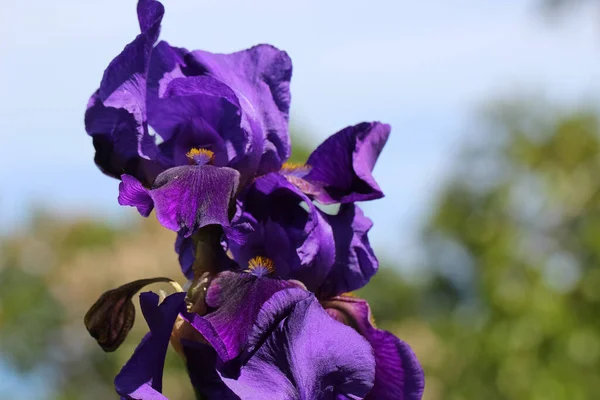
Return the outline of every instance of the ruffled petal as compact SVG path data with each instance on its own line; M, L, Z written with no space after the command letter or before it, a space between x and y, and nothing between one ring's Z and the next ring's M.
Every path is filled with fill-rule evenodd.
M170 168L159 175L155 181L153 189L143 188L140 183L130 176L123 176L123 181L120 187L119 204L137 207L140 212L148 210L150 198L156 210L157 218L163 226L175 231L183 230L185 236L189 236L197 229L207 225L214 224L225 226L229 224L228 211L230 203L237 189L239 173L231 168L203 165L205 166L185 166ZM148 197L143 195L144 190Z
M379 263L369 242L368 233L373 224L369 218L365 217L361 209L356 204L343 204L336 215L323 214L331 227L335 243L335 262L327 277L318 291L319 297L326 298L359 289L364 286L377 271Z
M96 152L95 161L103 172L117 178L124 172L133 175L145 184L151 184L154 178L163 169L158 159L158 152L154 139L148 132L146 120L146 84L149 64L152 48L159 35L160 25L164 12L162 4L154 0L140 0L138 4L138 16L141 32L109 65L105 71L100 87L90 100L85 118L86 131L93 139Z
M375 373L375 363L370 345L360 335L350 328L330 318L313 296L292 304L283 312L276 312L263 316L273 328L260 346L244 366L237 378L223 378L223 382L241 398L250 400L269 399L314 399L318 400L347 398L352 399L363 399L372 387Z
M185 311L185 293L176 293L169 296L159 305L159 297L155 293L145 292L140 295L140 304L145 318L151 331L143 339L134 352L132 356L122 369L115 379L115 387L117 392L126 398L137 399L167 399L161 394L162 388L162 378L165 358L173 326L178 314Z
M345 128L325 140L310 156L307 163L311 168L309 173L303 178L307 181L323 187L323 191L317 194L315 198L324 204L341 203L348 203L376 199L384 196L372 175L372 171L377 159L387 140L391 129L389 125L375 122L373 123L363 123Z
M291 78L292 68L291 60L287 54L270 45L259 45L246 50L230 54L215 54L199 50L191 53L186 72L191 75L209 75L229 86L239 99L242 110L242 127L252 134L250 153L246 159L240 161L233 166L241 171L245 169L256 170L261 174L277 170L290 155L290 141L288 129L288 118L290 102L289 82Z
M356 297L340 296L321 302L327 311L339 311L344 319L369 341L375 354L376 368L375 383L367 398L371 400L387 399L410 400L418 400L422 398L424 387L424 374L421 366L416 356L409 345L399 339L389 332L375 328L371 320L370 309L366 301Z

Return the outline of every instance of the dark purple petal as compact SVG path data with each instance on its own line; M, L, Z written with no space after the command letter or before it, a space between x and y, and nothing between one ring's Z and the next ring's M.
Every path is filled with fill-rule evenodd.
M229 224L228 212L230 203L237 189L239 173L233 169L225 167L206 166L185 166L170 168L159 175L155 181L153 189L145 189L132 177L124 176L120 187L119 204L137 207L140 213L149 209L148 198L143 196L143 190L150 197L156 210L157 218L163 226L175 231L184 230L187 237L197 229L207 225L214 224L225 226Z
M186 153L192 148L204 148L215 152L215 166L225 166L232 160L245 155L250 145L248 133L240 127L241 121L241 113L238 101L233 91L225 84L209 76L196 76L175 78L170 81L161 97L156 99L149 103L149 124L167 141L161 145L161 151L170 153L174 163L178 165L187 163Z
M202 395L201 399L212 400L240 400L240 397L236 395L225 385L216 369L217 361L217 355L215 351L211 346L201 343L186 341L182 341L189 376L192 384L196 391Z
M205 302L208 308L213 311L203 316L189 315L185 317L204 337L215 349L220 359L221 364L234 360L248 350L251 344L249 340L257 317L265 303L277 293L282 291L286 294L285 298L288 303L296 301L299 297L304 298L309 294L296 283L279 279L259 278L249 273L221 272L211 283L206 294Z
M229 248L235 260L242 266L247 266L252 258L262 256L271 259L276 267L276 276L284 278L290 277L295 265L299 267L299 260L297 255L295 246L285 229L280 225L270 219L263 223L258 223L249 213L245 213L235 219L235 225L232 229L232 232L226 232ZM240 237L245 238L240 241Z
M122 369L115 379L115 387L118 393L126 398L141 399L167 399L161 394L162 388L162 377L166 353L174 324L177 317L180 313L185 311L185 293L176 293L169 296L159 305L159 296L151 292L145 292L140 295L140 304L145 318L151 331L143 339L134 352L132 356Z
M185 59L189 53L188 50L171 46L165 41L160 41L154 48L151 56L148 75L147 86L147 100L150 107L152 102L163 96L169 83L174 79L185 77L184 69L186 68L186 63Z
M343 204L336 215L323 214L330 225L333 233L335 244L335 262L328 275L318 292L320 297L327 298L358 289L364 286L377 271L379 263L370 245L367 234L373 224L369 218L365 217L361 209L356 204Z
M306 164L312 168L304 179L323 186L324 191L316 195L316 199L325 204L338 203L348 203L375 199L383 197L383 193L375 181L371 173L378 157L388 138L391 129L389 125L376 122L372 123L363 123L345 128L325 140L310 156Z
M424 388L424 373L416 356L409 345L399 339L389 332L375 328L371 320L370 309L367 302L359 298L344 296L340 296L321 302L328 312L337 311L342 314L342 318L347 320L351 326L355 327L359 333L365 337L373 348L375 354L376 366L375 384L367 397L370 400L387 399L410 400L421 400Z
M258 178L241 196L243 212L236 222L245 222L252 226L253 230L249 231L247 239L244 244L230 243L230 249L236 261L245 266L252 257L261 256L271 259L275 263L276 276L286 279L296 279L302 281L313 292L322 284L334 262L335 247L330 225L306 195L284 177L277 173L272 173Z
M178 254L178 258L183 274L189 279L193 279L193 266L195 259L195 247L193 239L191 236L186 236L186 231L178 231L175 246L175 250Z
M148 132L146 120L146 83L150 58L153 46L158 37L164 9L161 3L153 0L141 0L138 4L138 16L141 32L109 65L105 71L100 87L90 100L85 118L86 130L93 138L96 151L95 161L103 172L114 177L118 177L125 172L133 175L145 184L150 184L162 168L159 162L152 162L148 160L158 160L157 148L153 138Z
M289 84L292 70L291 60L286 53L270 45L259 45L246 50L230 54L214 54L199 50L191 53L186 72L190 75L209 75L229 86L238 97L243 114L242 119L242 127L252 134L250 153L246 159L233 166L241 171L245 169L255 170L259 166L259 174L277 170L290 155L290 142L288 128L288 117L290 102Z
M352 329L330 318L313 296L290 304L285 313L273 312L263 316L263 321L274 327L266 339L243 367L238 378L223 378L223 382L241 398L250 400L269 399L313 399L318 400L347 398L356 399L364 398L373 385L375 364L371 348L365 340Z

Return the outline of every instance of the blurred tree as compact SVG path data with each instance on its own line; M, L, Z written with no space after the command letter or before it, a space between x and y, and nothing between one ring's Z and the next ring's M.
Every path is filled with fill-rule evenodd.
M455 174L439 198L437 207L425 231L423 244L435 277L423 295L422 313L433 322L434 329L443 342L443 361L436 364L425 361L429 376L444 399L592 399L600 392L600 321L597 317L600 303L600 124L597 112L583 110L563 111L539 100L498 103L489 109L480 130L459 160Z
M598 6L600 3L596 0L539 0L540 9L545 16L556 17L568 16L574 12L584 10L586 11L591 10L598 11ZM585 7L587 6L594 6L592 7Z
M556 10L559 9L563 9L567 7L579 6L585 3L593 3L597 0L542 0L542 5L547 8Z

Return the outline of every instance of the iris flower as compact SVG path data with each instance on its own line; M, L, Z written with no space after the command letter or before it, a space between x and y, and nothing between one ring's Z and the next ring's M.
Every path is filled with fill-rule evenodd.
M289 156L288 112L290 100L289 85L292 64L286 53L268 45L261 45L232 54L216 54L173 47L163 41L156 44L164 11L162 4L154 0L139 0L138 17L141 32L107 67L99 88L90 99L85 117L86 129L93 139L96 163L103 172L121 180L119 199L120 204L134 206L146 217L155 207L158 220L166 227L188 236L201 227L212 224L228 225L228 213L231 197L256 175L279 169L283 160Z
M170 278L140 279L104 293L85 316L85 325L105 351L113 351L123 342L133 323L135 313L132 298L145 284L170 281L177 292L163 299L150 291L140 295L141 308L150 330L116 378L115 389L125 399L161 399L163 366L169 343L183 356L198 397L212 399L421 399L424 384L422 370L411 348L391 333L375 328L367 302L347 294L365 285L377 270L378 262L366 236L372 224L355 203L384 196L371 173L390 132L390 126L377 122L357 124L339 131L317 147L304 165L287 164L290 151L288 120L290 97L291 62L286 53L266 44L232 54L216 54L173 47L158 39L164 8L157 0L138 0L139 35L111 62L87 107L85 123L96 150L95 162L103 172L120 180L119 204L136 207L142 216L148 216L154 208L160 224L177 232L176 249L182 269L190 284L186 293ZM323 211L321 205L340 205L334 214Z
M377 123L364 123L349 127L331 136L310 155L305 165L286 165L279 171L259 177L241 193L238 199L238 210L232 221L233 230L239 230L243 240L230 240L229 247L234 259L243 266L255 256L267 257L275 262L279 277L300 280L313 292L334 295L355 290L365 285L377 270L378 264L366 235L373 224L353 202L381 198L383 194L371 173L377 159L389 135L390 129L389 125ZM315 203L327 205L342 203L336 214L332 215L321 210Z
M116 390L124 399L167 399L162 394L162 374L169 341L185 360L194 389L200 399L299 399L420 399L423 391L423 377L421 368L410 347L392 335L373 326L366 303L353 297L339 297L322 303L298 281L272 278L268 259L258 259L244 272L227 271L205 280L193 292L172 294L159 303L159 296L151 292L141 293L140 304L150 330L115 379Z
M184 274L193 279L193 266L198 243L192 235L203 227L215 224L225 228L225 240L234 248L240 239L239 231L229 229L236 199L250 186L259 191L272 184L283 190L290 189L296 199L310 205L313 199L323 204L345 203L380 198L383 194L370 173L389 134L390 126L378 123L364 123L348 127L333 135L314 151L304 166L285 163L291 153L288 128L289 94L292 65L286 53L266 44L231 54L216 54L173 47L164 41L157 42L164 10L162 4L154 0L139 0L138 15L141 32L108 66L98 89L90 99L85 119L87 133L92 136L96 152L95 161L102 171L121 180L119 204L137 207L141 215L148 216L154 208L161 225L178 232L176 246ZM304 230L309 237L320 219L311 205ZM302 258L307 247L298 245ZM274 183L273 173L284 179Z
M159 296L150 292L141 294L141 305L150 330L115 380L116 389L124 398L145 399L162 399L161 392L162 370L167 347L170 341L185 358L191 381L200 398L213 399L351 399L364 398L373 386L375 371L375 360L370 346L364 338L351 328L329 316L313 295L296 282L270 278L250 273L223 272L210 282L204 296L198 298L192 307L206 309L202 316L193 312L187 312L183 294L177 293L169 296L159 305Z

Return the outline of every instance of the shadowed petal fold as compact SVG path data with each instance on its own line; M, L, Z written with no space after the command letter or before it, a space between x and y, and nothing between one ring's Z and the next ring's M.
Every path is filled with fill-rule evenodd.
M372 322L370 309L366 301L355 297L339 296L322 302L323 307L333 316L356 328L359 333L366 338L372 347L375 355L376 367L375 384L366 399L373 400L386 399L409 400L421 400L424 388L424 374L421 366L410 346L389 332L375 328Z
M145 336L134 352L132 356L122 369L115 379L115 387L117 392L126 399L167 399L161 394L162 388L162 378L165 358L173 326L178 314L185 311L185 293L176 293L169 296L159 305L159 297L155 293L145 292L140 295L140 303L142 311L150 329L149 333Z
M109 65L105 71L100 87L90 100L85 118L86 131L93 139L96 151L95 160L100 169L105 173L117 178L124 172L133 175L145 184L150 184L162 168L158 161L157 148L153 137L148 133L146 110L146 84L150 58L153 46L159 35L160 25L164 12L162 4L153 0L141 0L138 4L138 16L141 32Z
M170 168L159 175L155 181L152 189L143 188L140 183L132 177L124 175L120 185L119 204L137 207L142 215L148 214L152 207L156 208L157 218L163 226L175 231L184 230L185 236L189 236L195 230L207 225L216 224L225 226L229 224L228 213L230 202L237 189L239 173L231 168L222 168L205 165L203 166L185 166Z
M304 177L306 181L321 185L324 189L315 196L317 200L325 204L340 203L348 203L359 201L371 200L383 197L382 192L372 176L372 171L377 159L387 140L391 129L389 125L376 122L371 123L363 123L343 129L325 140L309 157L307 163L311 168L309 173Z
M326 298L355 290L364 286L377 271L378 267L378 261L369 243L368 232L373 225L371 220L365 216L361 209L356 204L342 204L337 214L333 215L324 214L327 221L331 226L335 243L335 262L328 275L318 292L319 297Z
M216 369L218 355L210 345L186 340L182 340L183 347L189 376L195 391L201 396L197 396L204 400L240 400L240 397L233 392L224 384L220 375Z
M175 250L178 255L178 259L183 273L188 279L193 279L193 266L195 259L195 247L193 239L191 236L186 236L187 232L183 231L178 231L175 246Z
M256 256L264 256L274 261L277 276L286 279L297 279L304 283L310 291L315 291L322 284L334 262L335 252L334 238L331 228L320 211L315 207L310 198L279 173L271 173L257 179L241 196L243 212L234 223L245 222L254 229L247 231L247 239L244 244L230 243L230 248L235 260L242 265L246 265L249 260Z

